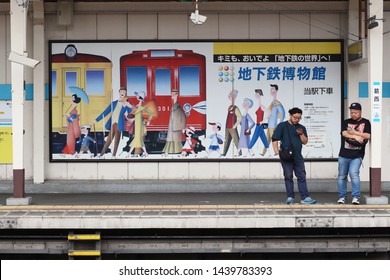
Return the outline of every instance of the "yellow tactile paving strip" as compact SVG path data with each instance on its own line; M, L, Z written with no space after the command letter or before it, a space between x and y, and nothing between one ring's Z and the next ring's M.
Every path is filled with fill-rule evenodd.
M277 210L281 209L286 210L301 210L305 209L310 210L344 210L348 209L357 210L377 210L382 209L386 210L390 209L390 204L384 205L349 205L327 204L305 205L298 204L294 205L274 204L255 204L253 205L37 205L15 206L0 206L0 211L15 211L19 210L30 211L43 210L47 211L70 210L225 210L232 209L236 210L247 209L260 209Z

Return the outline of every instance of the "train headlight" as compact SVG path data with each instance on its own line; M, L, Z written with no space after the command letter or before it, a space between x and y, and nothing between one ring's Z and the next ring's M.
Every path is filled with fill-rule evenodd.
M185 103L187 104L184 104L183 108L185 112L185 113L188 117L190 114L190 110L191 112L192 107L189 103Z
M75 58L77 54L77 50L75 46L76 45L71 44L69 45L65 48L65 53L66 57L70 59L74 59Z

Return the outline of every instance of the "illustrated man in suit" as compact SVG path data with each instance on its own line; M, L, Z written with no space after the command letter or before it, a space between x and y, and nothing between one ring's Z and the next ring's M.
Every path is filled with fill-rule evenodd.
M121 134L125 129L125 124L126 118L124 117L132 111L132 105L128 101L126 88L122 87L119 90L119 95L118 99L112 102L93 122L94 124L100 121L107 116L111 114L110 118L106 121L105 127L109 132L108 136L103 148L98 157L101 158L105 153L107 149L114 139L114 147L112 153L113 158L115 158L117 151L120 139Z

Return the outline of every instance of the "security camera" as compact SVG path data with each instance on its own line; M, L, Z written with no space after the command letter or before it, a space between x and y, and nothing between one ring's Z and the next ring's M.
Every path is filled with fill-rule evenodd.
M11 51L8 58L9 60L9 61L13 62L26 66L33 68L35 68L40 62L40 61L30 58L28 58L28 54L26 53L25 53L22 55Z
M193 23L198 25L202 24L206 21L207 17L199 14L199 10L195 10L195 13L191 13L190 19L191 19Z

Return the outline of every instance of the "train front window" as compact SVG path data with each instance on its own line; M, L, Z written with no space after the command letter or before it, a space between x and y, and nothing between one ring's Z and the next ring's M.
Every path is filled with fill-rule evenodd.
M175 50L151 50L150 53L150 57L154 58L167 57L175 57Z
M147 68L142 66L138 67L127 67L126 70L127 86L126 84L128 95L129 96L135 96L133 92L138 92L143 91L147 94Z
M155 95L158 96L167 96L171 95L171 70L167 68L161 68L155 70Z
M88 94L95 95L104 95L105 93L104 88L104 70L87 70L86 73L86 91Z
M200 96L200 67L198 66L182 66L180 67L179 68L179 88L180 96Z
M77 72L71 71L67 71L65 75L66 79L65 84L66 82L66 94L67 96L71 96L73 94L69 89L69 87L74 86L78 86L77 81Z
M51 79L52 85L52 96L57 96L57 71L52 71L52 81Z

